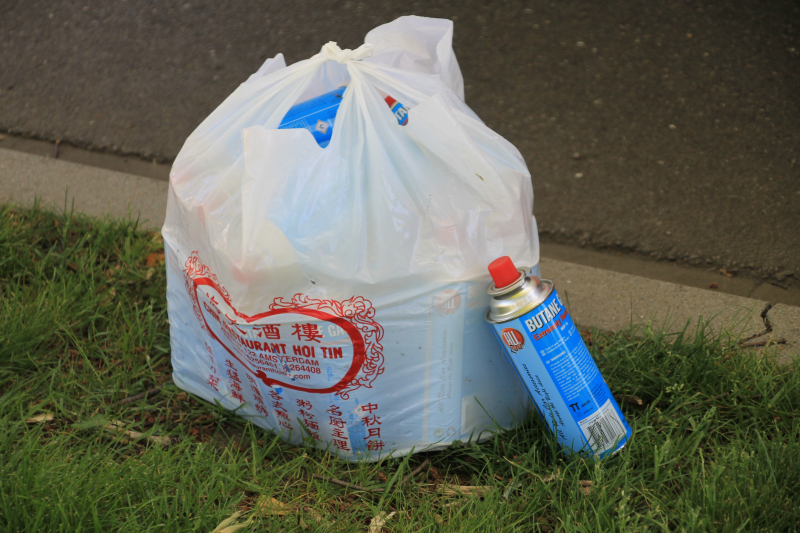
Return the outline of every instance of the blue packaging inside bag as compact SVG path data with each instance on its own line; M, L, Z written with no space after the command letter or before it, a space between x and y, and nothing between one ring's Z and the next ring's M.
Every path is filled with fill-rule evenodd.
M294 106L287 112L278 129L293 129L304 128L311 132L320 147L325 148L329 143L332 136L335 118L346 86L342 86L330 92L311 99Z

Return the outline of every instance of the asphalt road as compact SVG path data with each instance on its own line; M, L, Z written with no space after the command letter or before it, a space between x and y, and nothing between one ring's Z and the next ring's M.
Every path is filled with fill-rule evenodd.
M544 240L614 249L771 278L775 283L796 284L800 269L800 5L790 0L722 2L637 2L632 0L535 2L498 1L386 2L215 0L96 0L72 1L0 0L0 131L47 139L63 139L78 146L165 160L173 158L192 129L267 58L283 51L289 63L311 56L329 39L354 49L369 29L407 13L455 20L454 46L465 78L467 103L493 128L519 147L533 173L535 211Z

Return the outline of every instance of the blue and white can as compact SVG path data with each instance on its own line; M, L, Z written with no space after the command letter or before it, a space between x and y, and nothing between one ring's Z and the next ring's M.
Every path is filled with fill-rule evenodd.
M554 289L552 282L539 279L514 266L510 259L504 257L492 263L490 271L494 280L487 291L492 297L487 318L511 363L525 386L537 410L557 439L563 451L568 454L578 453L602 458L617 452L624 447L632 434L632 430L595 363L563 303Z

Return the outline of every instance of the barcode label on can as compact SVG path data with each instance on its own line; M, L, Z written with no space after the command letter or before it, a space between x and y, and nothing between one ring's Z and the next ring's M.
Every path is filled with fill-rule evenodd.
M593 415L583 420L578 423L591 448L593 453L597 456L610 449L618 442L624 440L627 434L626 430L611 401L607 400L605 404Z

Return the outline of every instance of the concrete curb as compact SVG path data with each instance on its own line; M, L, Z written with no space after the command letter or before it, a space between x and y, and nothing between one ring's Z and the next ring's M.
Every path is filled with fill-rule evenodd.
M544 258L541 263L543 277L552 279L579 326L611 331L624 329L634 324L653 324L654 329L678 332L686 329L691 334L699 323L705 323L709 331L719 334L728 333L733 337L747 339L743 345L771 354L781 365L800 355L800 308L783 304L773 306L768 302L722 293Z
M784 304L779 304L769 308L765 316L766 324L769 329L764 335L750 342L754 343L758 340L771 343L778 348L778 361L782 363L788 363L791 359L800 356L800 307L791 306Z
M73 203L76 211L99 217L107 216L124 217L130 212L134 218L139 215L145 229L161 228L166 213L168 182L161 181L10 150L0 149L0 201L14 201L23 205L30 205L37 198L45 205L69 209Z
M783 364L800 355L800 307L781 304L773 306L768 302L555 260L541 258L543 276L553 280L579 325L604 330L621 330L633 324L652 323L656 328L679 331L689 326L689 331L701 321L707 321L710 329L718 334L725 331L748 339L747 346L774 354ZM129 213L140 216L145 228L155 229L162 226L166 210L168 183L161 181L8 150L0 149L0 201L12 200L27 205L37 197L45 204L60 206L74 202L75 209L96 216L124 216Z

